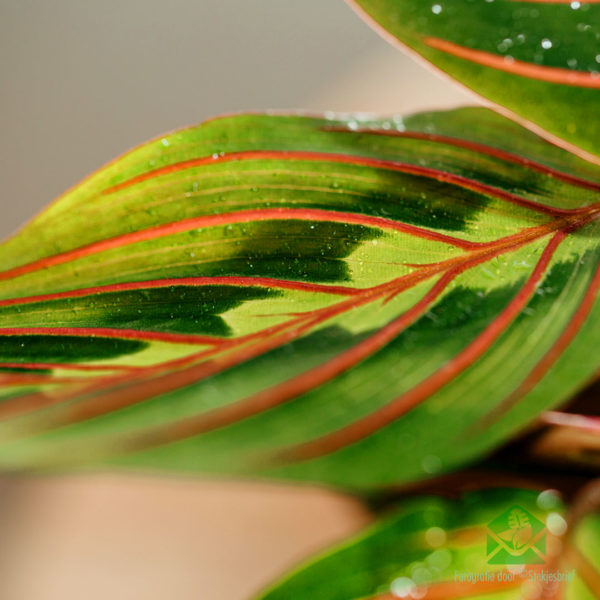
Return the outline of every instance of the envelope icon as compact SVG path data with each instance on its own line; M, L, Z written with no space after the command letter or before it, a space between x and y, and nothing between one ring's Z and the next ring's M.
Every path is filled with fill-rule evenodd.
M487 564L544 564L546 560L546 529L544 524L527 510L515 505L510 508L487 525Z

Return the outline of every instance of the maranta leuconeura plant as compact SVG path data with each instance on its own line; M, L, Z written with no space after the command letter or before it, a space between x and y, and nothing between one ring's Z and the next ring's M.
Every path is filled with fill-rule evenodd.
M355 5L397 40L487 99L491 106L384 119L269 115L242 115L220 118L155 139L109 164L62 196L0 247L0 466L8 471L103 467L163 470L309 481L367 493L404 487L473 465L527 429L539 427L582 444L552 445L547 458L569 460L590 479L597 473L600 426L594 416L557 412L598 375L600 336L600 3L528 0L359 0ZM562 519L563 505L540 505L538 493L513 488L500 494L478 492L456 503L430 498L415 499L373 531L275 586L265 597L389 598L525 597L521 580L485 587L447 580L480 541L486 519L504 502L528 504ZM600 520L589 510L566 520L570 534L550 530L556 543L545 558L578 570L570 585L539 584L540 597L591 598L600 593ZM414 561L445 548L452 546L424 584L407 575ZM432 528L456 532L432 547L423 535Z

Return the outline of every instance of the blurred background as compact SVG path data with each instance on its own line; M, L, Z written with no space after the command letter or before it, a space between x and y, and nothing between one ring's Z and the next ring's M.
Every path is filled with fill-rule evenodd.
M102 0L0 0L0 180L3 192L0 202L0 238L6 237L68 187L122 152L163 132L202 121L217 114L246 110L297 109L398 114L474 103L467 94L398 52L375 34L340 0ZM0 483L0 596L3 600L114 599L243 600L299 560L361 528L369 519L367 511L356 501L328 491L262 484L102 474L84 476L6 479Z

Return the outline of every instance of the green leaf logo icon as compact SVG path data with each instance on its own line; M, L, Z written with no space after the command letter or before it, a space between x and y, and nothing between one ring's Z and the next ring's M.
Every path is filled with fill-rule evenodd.
M488 525L487 546L487 556L489 564L536 564L545 563L546 530L544 524L530 513L521 507L514 506L502 514Z

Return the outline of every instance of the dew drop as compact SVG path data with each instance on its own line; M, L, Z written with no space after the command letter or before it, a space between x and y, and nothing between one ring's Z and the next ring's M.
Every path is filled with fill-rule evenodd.
M537 500L537 504L541 510L548 510L555 509L560 506L561 502L559 492L552 489L548 489L543 491L538 495Z
M559 513L554 512L549 514L546 519L546 526L549 532L554 535L559 536L563 535L567 530L567 524L565 520Z
M511 573L515 575L517 575L523 572L525 568L525 565L521 564L512 564L506 566L507 570Z
M442 570L447 568L451 564L452 560L452 555L450 551L444 548L433 551L426 559L427 564L432 568ZM446 533L444 530L444 536Z
M437 456L433 455L428 455L423 458L421 462L422 467L425 472L431 474L436 473L440 471L442 467L442 463L441 459Z
M432 547L437 548L441 546L445 543L446 539L446 532L442 528L438 527L430 527L425 533L425 539L428 544Z
M390 589L391 593L395 596L399 598L405 598L413 596L416 591L416 586L413 580L407 577L400 577L395 579L391 582Z

